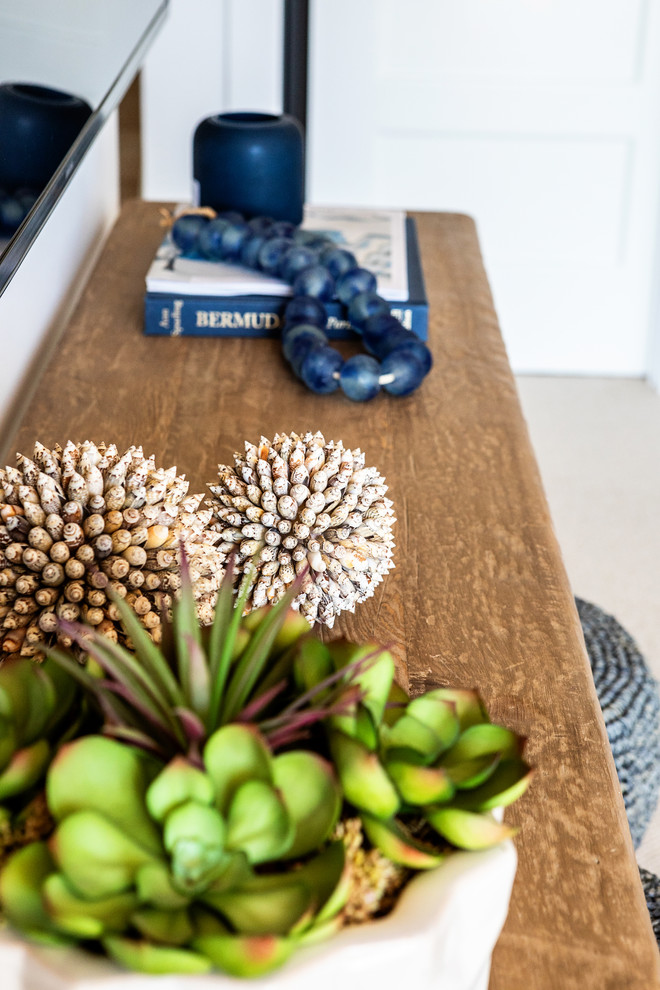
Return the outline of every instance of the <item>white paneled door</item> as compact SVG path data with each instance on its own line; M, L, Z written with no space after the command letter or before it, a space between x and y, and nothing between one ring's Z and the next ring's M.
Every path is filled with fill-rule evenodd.
M516 371L643 375L650 371L655 303L660 176L660 0L408 0L311 0L308 148L308 197L312 202L399 206L412 209L463 211L475 217L510 359Z

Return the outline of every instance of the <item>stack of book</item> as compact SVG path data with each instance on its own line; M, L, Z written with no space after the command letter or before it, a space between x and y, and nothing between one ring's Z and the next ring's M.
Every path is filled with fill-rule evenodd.
M291 286L282 281L238 266L182 256L168 234L161 244L146 276L144 332L151 335L188 336L275 336L281 326L284 310L291 296ZM428 308L414 220L401 211L369 210L307 206L302 226L323 233L355 255L359 265L373 272L377 277L379 294L390 303L391 312L410 330L423 340L428 338ZM353 336L342 306L337 300L328 303L328 336L336 340Z

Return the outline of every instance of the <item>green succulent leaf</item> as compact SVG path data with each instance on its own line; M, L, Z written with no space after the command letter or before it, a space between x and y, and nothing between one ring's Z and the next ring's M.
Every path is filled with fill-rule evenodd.
M373 643L363 644L354 644L343 641L334 641L329 647L336 669L347 668L350 683L358 686L361 693L361 702L369 711L375 723L379 724L382 720L386 704L388 700L394 677L394 663L391 653L384 648Z
M143 908L132 913L131 922L144 938L159 943L163 943L169 946L183 946L190 942L194 932L188 913L185 909L171 910L148 908Z
M431 767L395 760L388 760L385 765L387 771L397 788L404 802L411 805L416 806L447 802L452 799L455 792L455 787L446 770L441 767Z
M414 838L404 824L396 819L380 820L368 814L362 814L361 818L365 832L370 842L394 863L417 870L433 869L442 863L446 858L446 854L440 852Z
M330 736L330 746L334 763L338 773L345 796L355 807L363 809L380 818L390 818L399 811L400 801L398 793L376 753L372 753L360 742L340 732L333 731Z
M0 800L5 800L29 789L39 781L47 768L51 755L51 747L46 739L42 738L24 748L15 751L10 761L0 774Z
M320 640L310 637L302 641L297 648L294 664L294 676L297 687L302 691L309 691L318 685L334 672L334 667L328 646Z
M254 978L267 974L280 967L291 955L295 947L293 940L271 935L246 936L234 935L219 935L211 934L200 936L193 941L193 945L219 969L232 976Z
M60 716L61 710L69 707L75 692L75 685L60 676L56 667L36 664L30 659L18 657L4 660L0 670L0 716L13 723L19 732L18 741L20 745L28 744L49 731Z
M492 756L496 754L502 757L518 756L520 748L520 739L513 731L501 726L489 723L485 724L474 725L464 730L449 751L443 755L442 762L445 767L453 767L465 761L471 761L486 756Z
M118 937L105 937L102 943L108 955L127 969L155 975L168 974L199 974L208 972L212 966L211 960L204 955L189 949L151 944L150 942Z
M377 725L370 710L356 699L349 707L349 712L331 716L328 722L332 727L360 741L367 749L374 751L378 748L379 738Z
M386 752L394 750L407 749L413 750L421 756L425 762L430 763L437 759L442 749L442 741L428 725L406 712L396 722L391 728L382 725L381 732L381 740L383 748Z
M312 906L314 899L313 893L302 877L298 880L296 872L270 875L255 875L240 887L223 893L203 895L203 900L222 914L240 935L287 935Z
M394 725L405 711L410 699L405 690L395 681L392 683L383 715L383 722L386 726L390 726Z
M49 809L57 822L78 810L97 811L120 829L126 829L129 822L132 837L147 849L158 854L162 848L158 831L146 812L145 795L153 773L153 766L142 753L118 742L101 736L86 736L68 743L59 750L51 765L46 784L46 792Z
M129 890L133 885L136 872L140 867L154 859L154 855L129 837L130 819L121 828L97 812L81 810L69 814L58 826L50 841L51 852L59 868L75 892L81 896L94 899L101 898Z
M163 861L155 861L144 864L135 872L135 887L141 904L148 904L156 907L170 910L187 906L190 900L189 896L174 888L168 865Z
M18 745L18 734L15 726L10 719L0 715L0 770L4 770L10 761Z
M216 808L192 800L175 807L168 815L164 824L163 836L165 847L170 854L172 879L175 888L183 893L192 894L204 889L222 872L227 862L227 855L225 851L226 824Z
M97 899L80 897L71 887L64 876L59 873L51 873L43 882L42 897L45 908L57 926L72 935L82 939L98 939L104 934L124 931L132 914L138 908L138 898L134 891L130 891Z
M250 864L256 864L278 859L287 854L295 835L295 828L282 799L272 785L261 780L248 780L237 789L231 802L227 816L227 849L244 852Z
M492 810L499 807L506 807L518 799L526 790L531 780L534 771L521 759L517 757L501 761L493 773L486 782L472 790L464 790L454 798L452 803L454 807L480 812Z
M332 919L343 909L350 894L352 883L346 864L345 848L343 842L337 841L331 843L320 853L307 861L293 873L297 880L305 883L312 893L310 918L303 928L298 924L295 929L296 934L324 924Z
M407 706L406 713L412 716L432 730L438 739L442 753L454 744L459 736L460 726L454 703L435 697L431 692L413 699Z
M170 762L149 785L145 797L146 805L150 815L156 821L162 823L170 811L178 805L190 800L209 805L213 804L214 798L213 782L208 774L191 764L183 756L173 758Z
M434 829L448 841L459 848L470 850L479 850L488 848L516 834L517 830L497 821L489 815L450 807L451 808L427 809L425 816Z
M0 873L0 898L7 920L16 928L27 933L54 931L53 922L44 907L41 895L42 884L56 868L47 846L45 842L33 842L13 853L8 860Z
M275 785L278 789L289 817L295 829L295 835L285 854L287 859L298 858L321 847L329 836L339 817L342 801L341 789L330 764L315 754L307 751L296 750L277 756L273 761L273 777Z
M228 724L215 731L206 744L203 751L203 763L213 782L216 804L221 813L225 814L237 788L249 780L261 780L267 782L272 781L271 756L269 750L259 733L252 726L237 724Z
M490 722L489 717L477 692L469 689L447 688L438 688L427 693L424 697L446 701L453 704L458 718L461 732L474 725Z
M496 753L456 763L445 767L445 771L458 790L469 790L480 786L494 774L500 762L500 755Z

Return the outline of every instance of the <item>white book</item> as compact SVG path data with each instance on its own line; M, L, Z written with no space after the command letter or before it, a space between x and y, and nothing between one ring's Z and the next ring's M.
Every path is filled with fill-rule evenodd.
M325 233L341 247L353 252L360 266L374 273L377 279L378 293L388 301L402 301L408 299L405 211L312 206L306 205L302 227ZM282 280L237 265L183 257L168 234L162 242L146 275L147 292L208 296L260 295L285 297L292 295L291 286Z

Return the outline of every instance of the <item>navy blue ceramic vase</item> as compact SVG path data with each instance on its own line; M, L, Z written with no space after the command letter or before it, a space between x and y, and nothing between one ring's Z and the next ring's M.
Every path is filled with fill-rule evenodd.
M304 189L304 143L302 127L296 119L287 115L278 116L259 112L234 112L207 117L196 127L193 142L193 175L198 187L198 200L201 205L210 206L219 212L235 210L247 217L266 216L298 224L302 221Z
M52 176L91 113L91 107L81 98L49 87L26 83L5 83L0 86L0 184L5 190L26 189L41 192Z

